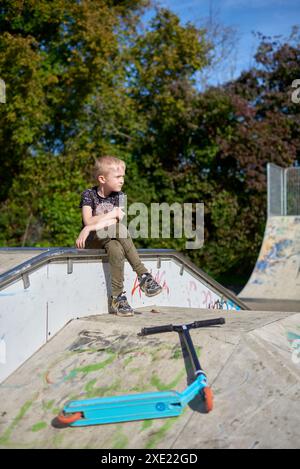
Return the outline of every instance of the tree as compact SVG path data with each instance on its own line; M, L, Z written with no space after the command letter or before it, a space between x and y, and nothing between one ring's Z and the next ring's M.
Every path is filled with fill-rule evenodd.
M128 120L128 114L123 110L131 106L122 93L124 72L120 52L120 41L134 32L139 16L148 2L144 0L111 1L99 0L86 0L79 2L60 0L53 3L46 0L34 1L1 1L0 16L0 75L6 83L7 103L0 106L0 175L1 179L0 200L2 204L0 212L0 223L2 230L2 243L12 245L23 243L60 243L73 244L78 228L79 214L66 220L69 235L61 238L58 233L56 209L61 210L62 202L58 202L59 197L75 201L86 184L94 158L105 149L111 147L114 135L122 134L122 124ZM41 206L32 203L32 194L36 194L37 188L43 188L43 201ZM74 171L80 174L74 183ZM69 191L73 191L74 196L70 196ZM137 120L134 114L132 121Z
M80 192L93 183L90 174L94 159L103 154L115 154L127 163L127 183L125 187L129 203L143 200L148 206L152 202L205 203L205 244L202 250L185 251L184 240L136 239L137 247L168 247L183 251L197 264L215 276L230 272L247 273L254 263L259 249L265 223L266 163L272 162L285 166L299 158L299 106L291 101L292 81L300 76L299 63L300 42L296 31L286 42L262 37L256 56L256 66L244 73L236 80L201 92L197 87L197 77L215 58L214 45L210 42L206 31L191 24L181 25L178 17L168 10L158 8L150 24L143 30L139 27L142 13L149 3L142 0L88 0L26 1L1 1L0 18L0 74L7 84L7 103L0 105L0 175L3 182L0 189L0 245L73 245L81 225L79 206Z

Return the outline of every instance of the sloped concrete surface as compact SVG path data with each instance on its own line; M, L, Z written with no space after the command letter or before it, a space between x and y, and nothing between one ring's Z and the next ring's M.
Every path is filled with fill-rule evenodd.
M266 299L266 300L259 298L247 298L242 300L248 305L250 310L263 311L273 311L300 312L300 301L290 300L276 300Z
M45 249L37 250L38 249L30 250L4 249L0 249L0 275L28 260L45 252Z
M300 335L300 314L284 312L230 311L157 307L140 309L134 318L120 318L109 315L94 316L72 321L5 381L0 386L0 448L228 448L297 448L300 440L300 354L295 346ZM175 332L142 337L136 336L142 327L164 324L180 324L223 316L226 320L225 326L190 330L202 367L206 372L215 396L214 410L206 415L198 398L192 401L180 417L77 428L57 428L55 418L68 400L152 391L174 390L184 391L191 372L188 360Z
M249 280L238 296L245 301L250 298L258 299L289 300L300 301L300 216L273 216L268 218L265 231L264 237L256 264Z

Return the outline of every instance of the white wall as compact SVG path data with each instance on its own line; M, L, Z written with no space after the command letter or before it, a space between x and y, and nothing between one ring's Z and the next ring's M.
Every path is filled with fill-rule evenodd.
M108 264L101 261L73 261L73 272L68 274L67 262L51 262L29 274L30 286L25 289L21 279L0 291L0 340L2 348L0 359L0 383L42 346L70 320L91 315L108 313L108 297L110 293L110 277ZM219 294L185 268L181 275L181 264L173 259L161 259L160 268L156 258L150 259L142 259L146 267L163 287L162 293L154 298L148 298L139 289L136 275L129 264L125 262L125 289L127 293L127 299L133 308L151 305L204 308L213 307L215 302L223 300ZM241 309L228 300L224 305L224 309Z

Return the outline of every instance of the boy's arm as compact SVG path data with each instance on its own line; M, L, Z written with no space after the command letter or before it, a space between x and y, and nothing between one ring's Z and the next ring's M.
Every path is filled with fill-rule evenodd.
M107 226L117 223L117 218L112 218L109 220L102 220L92 224L88 225L85 226L81 231L77 239L76 240L76 247L79 249L83 249L85 246L85 242L89 235L91 231L94 231L99 230Z
M90 232L93 231L96 231L108 226L118 222L116 221L118 221L116 217L113 218L107 219L106 219L98 221L94 221L94 222L84 227ZM95 218L97 217L92 217Z
M92 216L92 208L89 206L83 206L82 209L82 216L83 222L85 226L94 226L96 223L101 222L106 222L115 218L119 218L120 216L120 209L116 207L114 209L107 213L94 216ZM91 231L95 229L101 229L99 228L92 228ZM107 226L108 225L104 225L100 227Z

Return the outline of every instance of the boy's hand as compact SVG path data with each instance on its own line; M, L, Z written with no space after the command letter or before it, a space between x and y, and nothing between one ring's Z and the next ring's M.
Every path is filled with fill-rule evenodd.
M116 218L119 220L117 221L121 221L124 218L125 214L125 213L121 207L117 207L113 208L116 210Z
M77 239L76 240L76 247L79 249L84 249L86 240L89 235L90 231L91 231L89 226L85 226L81 231Z
M95 223L94 225L86 225L81 231L77 239L76 240L76 247L79 249L84 249L85 247L85 242L91 231L95 231L103 228L117 223L117 218L112 218L112 219L102 222Z
M118 220L116 221L121 221L125 215L125 213L121 207L115 207L109 212L108 212L112 218L116 218Z

